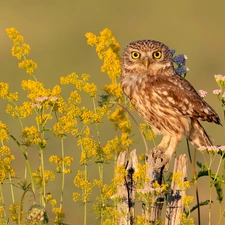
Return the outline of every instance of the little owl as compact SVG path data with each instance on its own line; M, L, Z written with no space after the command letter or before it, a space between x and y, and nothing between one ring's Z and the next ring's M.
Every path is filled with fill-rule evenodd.
M212 146L212 142L204 129L198 120L213 122L217 124L221 124L217 114L200 96L191 84L181 76L176 73L172 60L172 56L168 47L160 42L152 40L140 40L131 43L123 50L121 64L122 69L121 86L124 93L128 97L140 116L151 128L156 135L163 135L162 142L156 147L164 150L166 158L170 159L176 148L183 136L187 137L194 147L198 148L202 146Z

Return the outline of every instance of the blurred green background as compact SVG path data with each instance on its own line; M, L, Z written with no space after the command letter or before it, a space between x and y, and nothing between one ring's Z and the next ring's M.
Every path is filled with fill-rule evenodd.
M5 28L14 27L24 36L25 40L32 47L29 57L39 64L36 74L38 80L44 83L46 87L50 88L59 83L59 78L74 71L79 74L86 73L90 74L94 82L101 88L109 81L107 76L100 72L100 63L94 49L86 44L85 32L92 32L98 35L103 28L110 28L123 49L129 42L139 39L155 39L163 42L171 48L176 50L176 54L185 53L188 57L187 65L190 69L187 78L197 90L202 89L208 92L206 100L218 113L222 119L222 111L220 104L212 93L213 90L218 88L214 78L214 74L225 74L225 1L221 0L211 1L196 1L192 0L186 1L165 1L141 0L137 1L117 0L112 1L100 0L66 0L30 1L26 0L16 1L6 1L0 0L0 81L11 83L11 91L19 91L21 95L21 102L25 99L25 95L21 91L20 85L22 80L28 78L24 71L18 69L18 60L11 56L12 41L6 36ZM73 174L66 177L65 207L66 218L65 222L69 224L82 224L82 210L80 206L72 202L72 192L75 191L72 181L74 176L79 168L79 161L80 153L76 147L73 139L68 140L65 153L74 157ZM213 124L203 124L217 144L225 144L224 128ZM4 112L5 103L1 101L0 119L6 123L18 138L20 134L19 124ZM17 170L19 176L23 177L23 171L20 165L24 165L24 160L17 146L12 145L12 150L16 157L14 165ZM200 184L200 201L209 199L208 179L202 178ZM138 153L144 153L144 146L136 128L133 129L135 143L132 148L137 148ZM103 132L102 139L103 143L115 135L115 131L103 124L101 128ZM46 163L49 155L60 153L59 143L53 141L46 151ZM90 205L88 209L88 224L98 224ZM218 221L219 213L216 198L213 204L213 220ZM105 170L105 178L109 183L112 176L112 169L110 165ZM207 214L208 206L202 208L202 224L207 224ZM61 180L57 178L58 185L52 185L50 191L57 196ZM28 153L34 155L32 163L35 169L38 162L34 159L38 152L34 150ZM186 152L185 143L180 144L177 154ZM16 188L18 202L22 192ZM4 190L4 196L9 195L8 186ZM193 176L189 165L189 179ZM67 96L72 87L63 93ZM187 194L194 195L194 190L190 190ZM10 195L6 200L6 206L10 201ZM197 160L203 161L200 153ZM31 126L32 122L27 120L27 124ZM193 214L196 222L196 214ZM95 169L94 164L91 168ZM136 114L136 118L140 121Z

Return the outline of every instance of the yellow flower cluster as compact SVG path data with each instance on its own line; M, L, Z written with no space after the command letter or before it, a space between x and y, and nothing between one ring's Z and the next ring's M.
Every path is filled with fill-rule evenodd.
M40 187L43 187L43 180L44 180L46 185L49 181L53 181L55 179L55 175L53 171L47 170L44 171L44 179L43 178L40 174L40 170L41 172L40 168L37 168L36 172L32 173L32 175L36 184Z
M97 184L94 182L90 182L88 179L87 172L85 171L78 170L77 175L75 177L73 182L75 186L82 190L82 195L77 194L79 193L74 192L73 195L73 200L76 201L80 200L81 202L86 203L87 203L89 199L89 195L92 193L93 187Z
M190 181L182 181L182 173L180 172L176 172L178 173L174 173L172 177L172 182L174 181L180 190L183 191L190 188Z
M109 160L113 157L113 155L117 154L121 151L122 147L120 145L119 138L116 136L114 139L110 140L108 140L106 144L103 148L103 149L104 154L106 157L107 162Z
M97 36L92 33L86 33L87 41L88 44L96 47L96 51L99 57L99 59L103 60L103 64L101 68L102 72L106 72L113 82L114 80L120 76L121 72L120 63L120 58L119 53L120 47L119 43L118 43L110 30L107 28L100 32L100 36L97 37Z
M77 145L81 147L82 151L81 152L80 162L82 165L86 165L88 161L89 160L90 160L97 157L98 151L97 151L99 146L98 145L95 140L89 137L83 137L77 140Z
M10 165L15 159L14 154L13 156L8 146L2 145L0 149L0 180L1 184L6 178L7 180L7 174L11 175L9 176L11 177L15 177L15 171Z
M67 174L71 173L71 169L67 168L67 167L71 166L73 159L72 157L68 156L67 156L63 158L56 155L52 155L51 157L50 155L49 162L52 163L54 162L56 165L56 172L61 173ZM64 169L62 165L64 164Z
M62 221L65 217L65 215L62 208L60 207L54 207L52 210L53 214L54 212L55 214L54 224L62 224Z
M147 140L151 140L155 138L156 136L151 129L147 124L140 124L140 128L146 139Z
M30 126L32 127L26 127L22 130L22 134L21 135L24 141L24 143L26 146L30 146L34 144L38 144L45 143L46 141L41 139L39 136L38 130L37 130L35 126Z
M7 105L6 109L6 113L11 114L12 117L15 118L19 117L20 118L25 118L32 114L32 104L31 102L27 102L25 101L22 106L14 106L14 107L10 104Z
M34 74L34 72L37 68L37 64L31 60L24 60L18 64L18 66L19 68L26 69L26 73L32 75Z
M125 167L123 166L125 165L119 165L121 166L117 166L115 170L115 175L113 181L115 185L120 185L124 183L124 177L126 177L128 173Z
M36 117L36 121L38 125L45 125L47 121L48 120L53 118L51 114L42 114L37 116Z
M19 35L19 32L14 28L7 28L6 31L9 38L14 41L14 46L12 48L12 55L16 57L20 60L22 57L28 55L30 50L30 46L28 44L24 43L24 39L23 36Z
M189 217L184 213L183 213L179 216L181 220L180 224L183 225L195 225L194 219L190 217Z
M89 83L89 77L91 77L87 74L83 74L81 77L81 79L79 79L79 77L76 73L72 73L64 77L61 77L60 80L61 84L74 84L77 90L82 91L86 93L91 97L96 97L97 87L94 83ZM79 100L81 100L80 99L79 95L76 94Z
M0 123L0 142L3 143L4 141L8 141L9 139L8 134L8 130L6 124L4 124L1 120Z
M8 97L9 89L9 84L2 82L0 82L0 97L4 99L6 99Z
M7 28L6 31L9 38L12 39L14 44L11 51L12 55L13 56L14 56L19 60L23 59L23 61L18 64L19 68L21 68L26 69L26 73L31 74L29 75L34 75L34 72L37 68L37 64L31 60L27 60L26 57L29 53L30 51L30 47L28 44L24 43L24 39L23 36L19 35L19 32L14 28Z
M123 148L123 149L120 150L128 150L129 147L132 143L133 142L131 138L130 139L131 128L131 124L127 114L121 107L116 107L115 111L110 115L109 114L108 119L114 123L115 128L120 130L121 131L121 135L120 142Z
M147 183L148 181L146 174L146 170L148 165L147 164L141 165L139 162L137 166L137 171L135 171L134 175L133 173L133 178L136 183L136 187L139 188L143 188L146 181Z
M54 207L55 207L57 203L56 199L54 199L51 193L48 193L46 196L46 202L51 204L53 208Z
M97 107L95 111L97 112L94 112L90 110L83 106L83 107L80 108L80 118L86 126L87 125L93 123L100 123L102 121L102 117L106 114L108 109L107 108L106 106L101 107Z
M50 193L49 192L46 196L46 202L51 204L52 208L52 211L55 215L54 223L55 225L58 224L63 224L62 221L65 217L65 215L62 209L62 207L56 207L57 202L55 198L52 197L54 196Z
M62 116L58 118L58 121L54 124L53 129L55 135L61 138L65 137L66 134L71 132L75 137L78 134L77 123L74 117L70 115L68 116Z
M11 215L11 220L14 222L18 222L18 216L19 214L18 213L20 206L18 203L13 203L15 204L11 204L9 207L9 211Z
M194 196L187 196L185 195L182 200L185 207L188 208L189 208L189 206L194 200Z
M12 93L13 92L9 92L9 84L2 82L0 82L0 96L1 98L9 101L10 102L17 101L18 99L18 92Z

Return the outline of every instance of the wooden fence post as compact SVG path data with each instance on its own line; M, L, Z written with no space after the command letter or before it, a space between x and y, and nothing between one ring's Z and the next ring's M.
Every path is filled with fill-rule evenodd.
M148 164L146 171L146 175L149 181L145 183L144 189L139 190L139 192L151 193L151 198L154 199L153 203L150 203L150 206L143 202L142 207L142 214L145 218L148 223L153 223L159 220L163 221L162 220L161 215L163 204L165 202L165 198L164 193L160 194L155 194L157 188L154 187L154 183L156 182L160 185L162 184L162 180L163 172L165 165L163 161L163 157L164 151L156 148L146 154L146 164ZM128 153L125 151L120 153L118 157L117 163L117 167L123 165L127 172L127 174L124 178L123 184L117 186L117 192L116 196L118 196L123 200L116 206L120 216L119 225L135 225L135 203L136 185L133 179L133 175L137 170L138 161L137 158L136 150L131 150L129 160L128 157ZM182 200L185 195L185 190L179 190L177 183L173 180L171 185L171 189L168 198L168 203L166 211L165 225L180 225L180 216L183 212L183 204ZM173 174L177 173L181 173L181 183L187 180L187 155L181 155L175 158L174 165L174 169Z
M185 195L185 190L180 190L178 185L177 184L177 180L176 182L173 178L171 185L171 189L168 198L167 210L166 211L165 225L179 225L181 220L180 216L183 212L183 198ZM181 175L181 182L187 181L187 156L185 155L179 155L181 156L175 158L174 165L174 169L173 174L180 173Z
M133 176L133 173L137 171L137 164L138 162L137 157L136 150L132 150L130 153L129 161L128 159L127 152L121 152L118 157L117 164L117 166L125 165L124 166L127 171L127 176L124 177L124 182L122 185L118 185L117 188L117 194L122 200L117 206L117 207L120 217L119 225L134 225L134 220L135 214L134 216L135 211L134 208L135 204L135 200L136 186L132 176Z

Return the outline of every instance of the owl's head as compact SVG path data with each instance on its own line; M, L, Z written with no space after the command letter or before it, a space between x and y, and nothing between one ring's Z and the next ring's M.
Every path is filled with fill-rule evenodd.
M139 40L129 44L124 50L122 54L122 56L121 65L123 74L126 73L154 75L157 75L159 72L164 70L164 69L173 71L174 67L173 66L172 56L168 47L162 43L158 41L150 40Z

